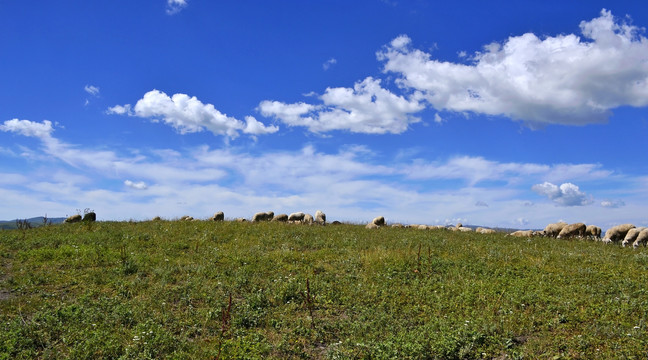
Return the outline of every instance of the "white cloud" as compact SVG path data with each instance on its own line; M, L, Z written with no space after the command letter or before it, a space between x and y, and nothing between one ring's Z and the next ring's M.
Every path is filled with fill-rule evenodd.
M84 88L85 91L89 94L94 96L98 96L100 91L99 87L94 86L90 85L86 85Z
M603 207L610 208L617 208L622 207L626 205L624 201L618 200L605 200L601 202L601 206Z
M329 69L331 66L336 64L337 62L338 61L334 58L330 58L332 59L327 60L322 66L325 71Z
M547 197L555 203L562 206L584 206L592 203L592 197L583 192L581 192L578 186L571 183L564 183L558 186L548 182L543 182L545 183L533 185L532 190L539 194Z
M426 100L436 109L459 112L471 112L490 115L501 115L535 124L550 123L577 125L606 122L612 109L626 105L639 107L648 106L648 40L642 35L643 29L617 21L609 11L602 10L600 17L580 23L582 37L575 34L560 35L541 38L531 33L511 37L500 43L490 43L471 57L472 63L467 65L432 59L431 54L411 48L411 39L405 35L398 36L376 56L384 62L384 71L400 75L398 83L405 88L421 91Z
M35 122L28 120L23 120L14 119L5 121L3 125L0 125L0 131L17 133L24 136L41 138L42 139L49 138L54 130L51 121L45 120L41 123Z
M167 2L166 13L170 15L176 14L182 10L188 5L187 0L167 0Z
M106 113L110 114L125 115L133 115L130 104L125 104L127 105L116 105L107 109Z
M305 126L312 132L319 133L336 130L346 130L357 133L381 134L388 133L398 134L407 130L409 125L420 121L420 119L411 115L422 110L424 106L414 96L410 99L396 95L388 90L381 87L380 80L369 77L364 80L356 83L353 88L327 88L324 94L320 97L324 105L312 105L304 103L287 104L276 101L262 101L259 106L259 110L264 117L272 116L291 126Z
M165 93L157 90L153 90L146 93L136 104L132 110L129 104L121 106L117 105L109 108L107 112L112 114L129 115L155 119L160 118L165 123L173 127L182 134L200 132L206 129L216 135L225 135L231 138L237 138L240 131L252 135L259 135L273 133L279 130L277 126L266 126L249 115L245 122L226 115L217 110L212 104L203 104L198 98L179 93L170 97Z
M148 188L148 187L146 183L142 181L138 182L134 182L130 180L125 180L124 183L127 186L134 189L139 190L144 190Z

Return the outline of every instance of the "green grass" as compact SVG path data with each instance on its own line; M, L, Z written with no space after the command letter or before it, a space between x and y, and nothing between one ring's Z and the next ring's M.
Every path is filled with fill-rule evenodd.
M0 359L66 358L91 359L229 358L408 359L553 359L564 358L601 359L627 358L645 359L648 355L648 280L648 252L591 242L535 238L531 240L470 233L385 228L370 230L354 225L320 227L265 223L155 221L151 222L105 222L48 226L26 230L0 230Z

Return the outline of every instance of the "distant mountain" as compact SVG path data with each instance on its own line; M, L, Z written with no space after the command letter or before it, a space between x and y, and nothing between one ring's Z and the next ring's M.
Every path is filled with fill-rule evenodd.
M17 222L26 220L30 225L32 227L38 227L44 225L44 217L40 216L41 217L35 217L27 219L17 219L4 221L0 221L0 229L6 229L4 230L13 229L19 228ZM60 218L47 218L47 222L53 224L58 224L63 223L66 218L64 216Z

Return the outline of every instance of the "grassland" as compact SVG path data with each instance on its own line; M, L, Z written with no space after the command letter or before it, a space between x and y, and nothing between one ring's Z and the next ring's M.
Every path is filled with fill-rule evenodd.
M355 224L323 227L264 223L158 221L154 222L105 222L48 226L33 229L0 231L0 359L67 358L83 359L292 358L343 359L548 359L571 358L594 359L645 359L648 355L647 315L648 311L648 252L588 241L507 238L500 234L486 235L459 232L383 228L371 231Z

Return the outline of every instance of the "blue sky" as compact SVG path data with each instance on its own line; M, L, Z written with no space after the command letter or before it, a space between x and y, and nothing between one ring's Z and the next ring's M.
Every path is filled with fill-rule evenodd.
M279 213L324 211L331 220L366 221L381 214L393 222L436 224L462 223L504 227L537 228L558 220L596 224L604 228L621 223L648 225L648 156L644 138L648 133L648 10L638 1L582 1L562 2L480 1L446 2L374 0L346 1L251 1L223 2L195 0L116 1L0 1L0 160L0 219L37 216L66 216L88 207L96 211L100 220L172 218L188 215L204 219L221 210L231 219L269 210Z

